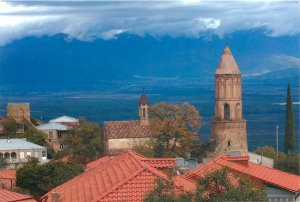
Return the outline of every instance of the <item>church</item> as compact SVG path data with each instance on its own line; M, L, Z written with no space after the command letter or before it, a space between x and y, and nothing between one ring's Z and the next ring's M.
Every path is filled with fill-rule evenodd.
M138 103L138 108L139 120L114 121L104 121L104 135L105 149L105 153L111 155L116 155L127 149L134 147L136 145L142 145L148 141L153 136L150 129L149 122L148 112L149 102L146 96L143 91Z

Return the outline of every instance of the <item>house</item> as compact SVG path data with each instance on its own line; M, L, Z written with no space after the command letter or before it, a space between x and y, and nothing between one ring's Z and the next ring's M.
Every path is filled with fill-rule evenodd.
M50 120L49 123L57 123L72 127L80 126L79 125L79 119L68 116L63 116L53 119Z
M49 145L55 150L53 151L58 151L64 149L64 145L62 141L63 137L71 128L72 127L58 123L56 123L52 122L54 123L49 123L38 126L36 128L41 131L45 133L47 136L46 140Z
M12 189L16 184L16 170L1 170L0 173L0 189L3 188L8 189Z
M300 176L295 175L271 168L255 163L249 161L249 156L233 156L221 155L189 171L186 178L195 182L199 179L203 177L207 174L219 169L227 167L229 168L231 173L239 174L250 179L254 184L258 188L265 187L268 195L269 202L278 201L300 201Z
M162 158L147 158L130 150L127 150L120 155L113 157L106 156L88 164L86 172L77 176L65 183L57 187L50 191L41 198L40 201L46 202L65 202L78 201L85 202L94 201L109 202L122 201L139 202L143 200L147 193L155 187L155 179L159 178L166 179L168 178L166 173L173 169L176 165L176 158L170 158L166 159ZM182 188L186 191L195 191L195 183L180 176L175 176L175 187Z
M33 196L23 194L10 191L6 189L1 189L0 187L0 201L3 202L32 202L36 202L36 201Z
M8 162L10 166L14 168L27 162L28 162L28 158L26 157L33 157L37 158L39 162L43 162L47 161L47 148L27 141L24 137L19 139L0 139L0 158L4 158Z
M129 149L136 145L142 145L149 141L150 138L153 137L153 132L151 132L149 124L148 113L149 102L145 94L143 93L140 98L138 105L139 120L112 121L104 121L104 133L105 149L107 154L112 155L116 155L127 149Z

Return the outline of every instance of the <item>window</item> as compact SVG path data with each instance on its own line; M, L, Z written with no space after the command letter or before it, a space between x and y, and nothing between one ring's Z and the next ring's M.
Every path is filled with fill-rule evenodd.
M60 149L64 149L64 145L62 144L60 144Z
M231 140L227 141L227 146L230 147L231 145L231 141L229 141Z
M42 157L46 157L46 151L42 151Z
M17 157L16 153L14 152L11 153L11 158L15 160Z
M59 139L60 138L62 137L62 136L60 131L59 130L57 135Z
M226 120L230 120L230 108L229 104L226 103L224 106L224 119Z
M49 131L49 138L53 138L53 131Z
M142 117L145 118L146 116L146 111L144 107L143 109L143 113Z
M24 159L24 152L20 152L20 158L23 159Z
M27 157L31 157L31 152L27 152L26 155Z

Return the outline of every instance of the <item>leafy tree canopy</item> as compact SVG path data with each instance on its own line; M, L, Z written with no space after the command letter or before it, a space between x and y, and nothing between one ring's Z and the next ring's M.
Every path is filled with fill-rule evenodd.
M159 179L156 179L156 187L145 196L144 202L188 202L192 201L193 193L186 192L179 187L175 188L174 182L172 178L170 178L167 180L161 178L157 178Z
M209 201L267 201L267 197L266 193L264 189L256 189L250 180L247 178L231 174L230 175L229 168L225 168L223 169L217 170L213 172L208 174L203 178L199 180L197 184L196 197L196 201L202 202Z
M5 122L3 126L4 126L4 129L6 134L8 138L12 138L16 136L16 133L18 129L18 125L14 118L9 117Z
M51 189L71 179L75 176L84 171L83 166L80 164L73 162L69 162L65 163L57 161L51 161L48 163L42 165L38 165L36 161L31 161L29 164L17 170L16 178L17 178L16 182L17 186L27 190L36 197L42 196L46 193Z
M104 151L103 145L103 130L99 127L100 126L96 123L87 122L87 121L83 119L80 119L80 126L78 127L73 128L68 134L64 136L63 140L64 144L66 147L65 149L76 159L83 163L85 163L96 159L102 156Z
M202 179L198 180L197 185L195 192L185 192L181 189L176 188L173 180L171 177L169 180L159 179L156 182L156 187L151 191L147 194L144 200L146 202L185 202L189 201L202 202L210 202L233 201L267 201L267 195L265 190L260 188L255 188L252 182L247 178L231 174L229 168L224 168L210 173L205 175Z
M291 155L283 156L275 160L274 164L274 168L297 175L300 175L300 155L298 154L289 154Z
M45 134L42 132L35 129L31 129L33 128L26 130L24 134L19 134L15 137L20 138L26 138L26 140L39 145L43 146L45 143L46 138L46 134Z
M169 104L162 102L155 105L149 108L150 124L151 129L157 136L153 139L153 143L154 153L155 157L166 157L185 156L190 150L193 140L193 136L197 134L200 129L201 125L201 121L199 113L195 107L186 102L181 105L175 105Z

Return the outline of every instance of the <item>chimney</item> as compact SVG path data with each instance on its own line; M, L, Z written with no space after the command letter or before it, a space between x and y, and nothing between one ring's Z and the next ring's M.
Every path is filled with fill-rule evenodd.
M60 197L60 193L58 192L51 192L52 199L51 202L61 202Z
M7 142L7 143L11 143L11 141L8 137Z

